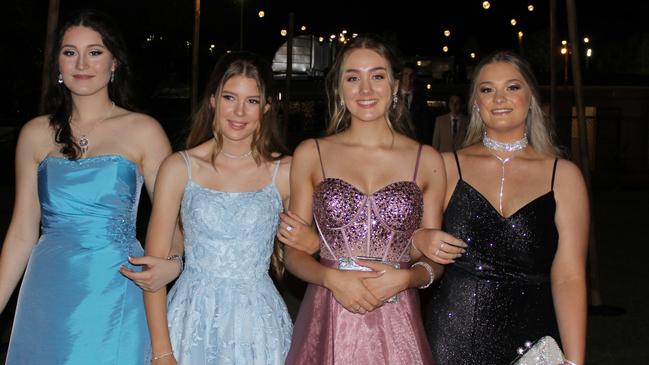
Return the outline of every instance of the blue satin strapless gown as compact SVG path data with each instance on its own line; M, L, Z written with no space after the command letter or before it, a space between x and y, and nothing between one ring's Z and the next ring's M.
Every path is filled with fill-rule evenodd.
M136 164L118 155L108 155L82 159L75 161L49 156L38 167L38 191L41 209L42 236L33 249L21 287L6 364L126 365L143 363L149 344L149 339L141 289L117 271L121 265L130 266L126 256L142 256L143 249L135 237L137 208L143 179Z

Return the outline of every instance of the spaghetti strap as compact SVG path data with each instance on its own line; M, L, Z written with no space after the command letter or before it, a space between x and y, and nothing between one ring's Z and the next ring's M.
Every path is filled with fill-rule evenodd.
M276 178L276 177L278 173L281 161L282 160L277 160L275 163L276 166L275 167L272 178L272 183L274 186Z
M419 144L416 160L416 164L415 167L412 181L416 181L417 173L418 175L418 170L420 159L421 152L422 150L423 144Z
M321 153L318 139L315 139L315 142L319 159L321 170L323 178L324 180L326 177L326 176L325 172L321 155Z
M552 175L551 186L551 190L553 190L554 186L555 177L557 164L558 162L558 158L555 158L554 164L553 167Z
M457 167L459 178L459 180L463 180L461 170L458 156L456 151L454 150L453 152Z
M191 157L190 159L188 152L187 154L187 151L180 151L179 154L181 155L185 162L187 167L188 175L189 180L192 180Z

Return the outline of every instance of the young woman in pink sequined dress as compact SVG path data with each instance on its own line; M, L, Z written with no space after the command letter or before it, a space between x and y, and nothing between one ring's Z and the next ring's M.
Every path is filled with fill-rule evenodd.
M413 233L418 227L437 228L441 227L442 203L445 186L445 172L440 155L432 148L420 144L407 136L403 104L396 95L398 88L398 63L389 47L373 36L359 36L348 43L341 51L328 77L328 93L332 116L327 137L303 142L295 151L291 174L291 210L308 223L314 220L320 234L320 261L306 253L287 246L285 260L287 269L309 284L299 312L287 364L433 364L421 319L418 295L415 288L429 284L440 272L439 266L427 262L415 263L421 255L409 242ZM339 270L341 260L367 267L373 271ZM400 264L398 269L389 264L362 260L364 256ZM280 230L291 230L287 224ZM396 302L389 301L396 294Z

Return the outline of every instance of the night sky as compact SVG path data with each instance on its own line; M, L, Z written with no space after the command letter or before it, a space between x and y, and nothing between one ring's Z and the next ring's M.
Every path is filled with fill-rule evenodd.
M372 32L382 34L396 45L406 59L454 56L457 61L469 62L469 52L475 52L478 58L496 49L520 50L517 35L518 31L524 32L522 53L537 67L541 82L547 72L549 56L549 16L548 1L492 0L490 10L483 10L481 1L391 1L389 6L379 6L377 1L301 1L243 0L243 47L270 58L286 39L280 35L280 29L287 28L290 11L294 14L295 34L311 34L327 38L344 30L353 33ZM94 7L111 14L120 25L130 46L135 68L144 93L149 95L165 84L184 83L190 77L191 49L186 42L192 40L194 0L61 0L60 13L62 17L76 9ZM598 5L590 1L577 1L579 36L590 36L593 55L589 65L587 82L607 84L649 83L649 28L646 24L649 1L628 1ZM0 66L4 73L0 109L0 115L23 115L33 113L38 97L47 12L47 0L4 0L5 16L0 24L2 36ZM201 18L201 72L208 71L221 53L239 48L240 22L242 0L203 0ZM557 1L557 17L559 40L568 38L565 1ZM442 34L446 28L452 32L448 39ZM259 9L265 11L265 18L258 18ZM518 21L516 27L509 24L512 17ZM529 4L536 6L533 12L526 10ZM448 53L441 52L444 45L449 47Z

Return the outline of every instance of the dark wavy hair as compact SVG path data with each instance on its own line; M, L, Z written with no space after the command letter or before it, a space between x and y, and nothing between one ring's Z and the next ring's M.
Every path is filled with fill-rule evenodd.
M408 112L401 95L397 91L397 81L400 77L402 69L402 63L396 52L390 44L377 35L371 34L363 34L351 39L340 50L333 65L326 78L327 87L326 89L328 101L330 119L326 133L329 135L344 131L351 125L351 114L345 105L342 92L343 65L346 59L351 52L358 49L367 49L375 52L386 60L388 68L387 73L392 95L396 95L396 105L392 96L385 114L387 122L391 129L408 136L413 136L413 131L409 121Z
M47 89L42 112L49 115L50 125L54 129L55 142L61 145L60 152L68 158L73 160L80 158L80 148L73 137L71 127L69 123L72 111L72 100L70 90L63 84L58 84L59 65L58 60L61 50L62 42L65 32L70 28L76 26L88 27L100 34L103 43L115 59L115 67L113 81L108 84L108 96L116 105L128 109L133 109L132 101L133 95L130 87L131 71L127 55L127 47L120 31L113 20L107 14L94 10L82 10L74 14L57 29L54 45L49 61L50 71L48 75Z
M204 94L196 111L192 118L192 125L186 140L186 148L191 148L199 145L213 138L216 142L216 148L212 159L214 159L222 147L223 139L219 126L217 112L221 101L220 95L226 82L234 76L242 76L255 80L260 94L260 105L261 118L258 130L254 132L251 144L252 155L258 165L266 161L277 161L288 153L283 144L275 110L274 95L272 88L272 70L270 65L259 56L253 53L243 51L226 54L216 64L209 78ZM279 280L284 274L283 251L280 244L276 239L271 260L273 272ZM211 96L215 96L215 107L211 107L210 100ZM267 112L262 113L268 104L269 108Z

